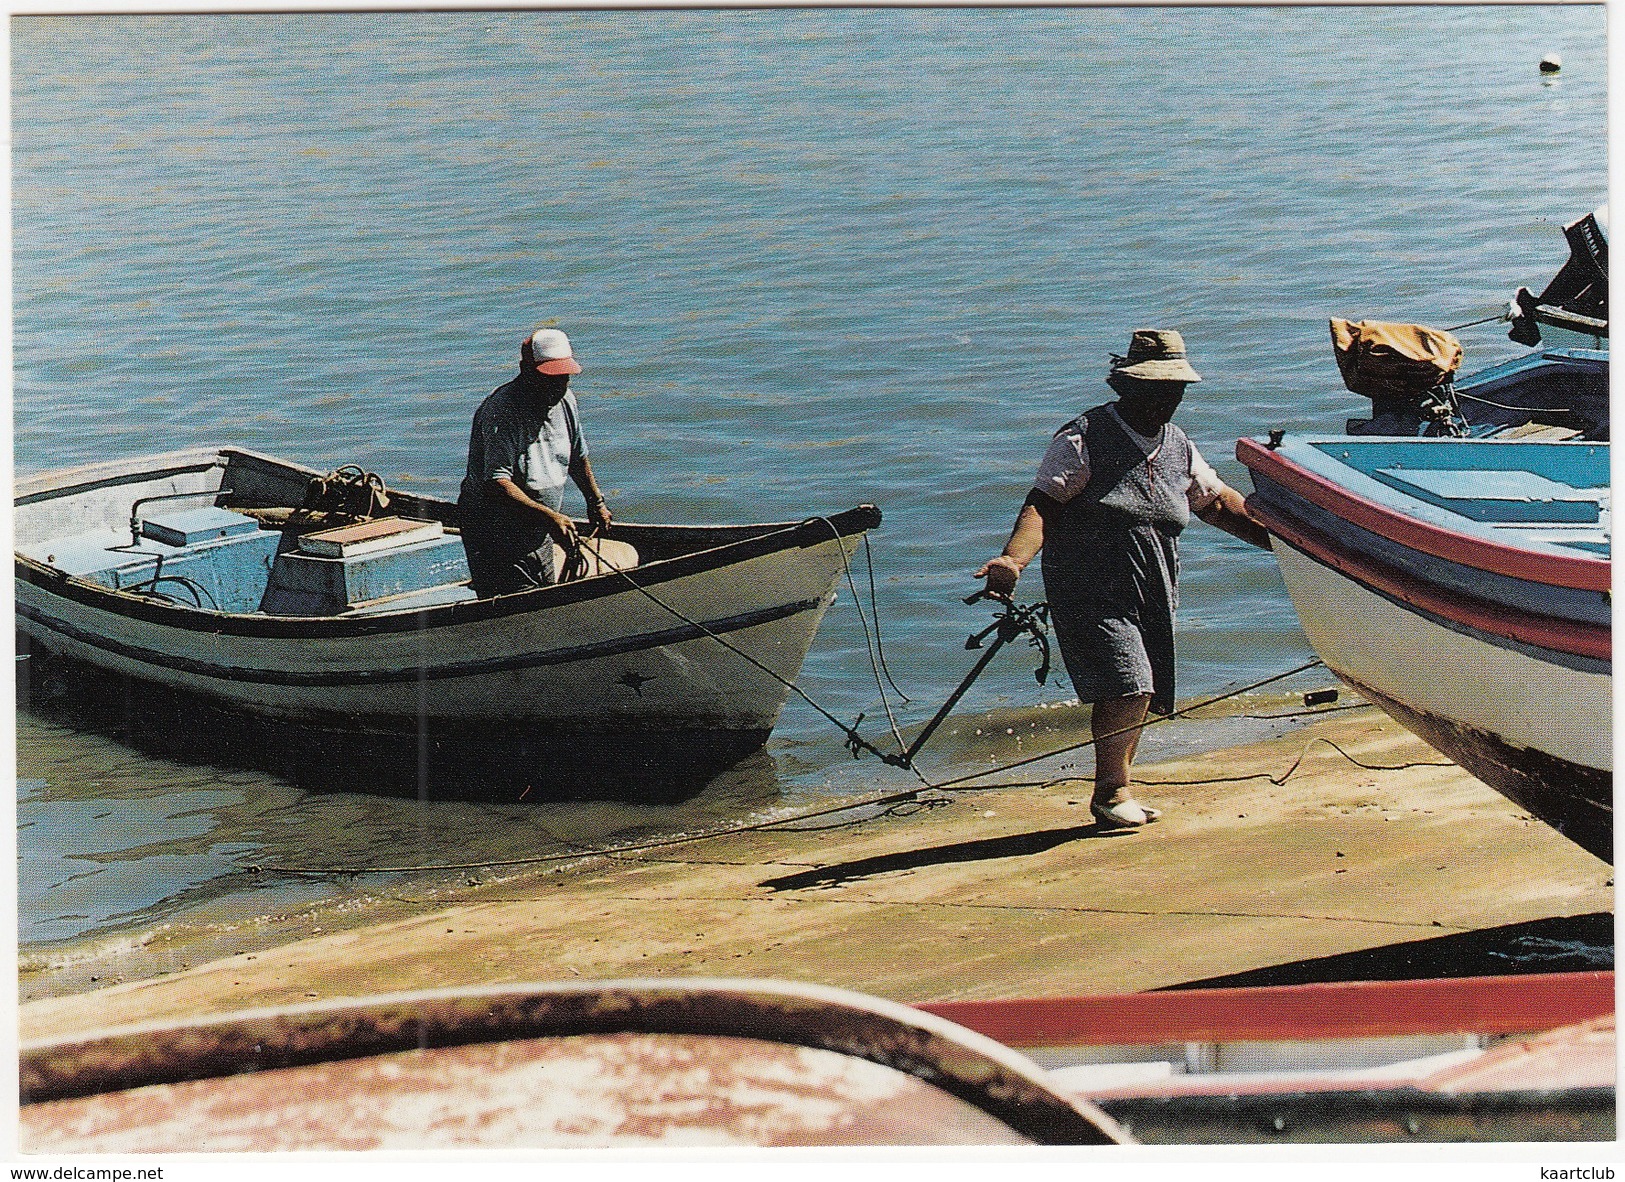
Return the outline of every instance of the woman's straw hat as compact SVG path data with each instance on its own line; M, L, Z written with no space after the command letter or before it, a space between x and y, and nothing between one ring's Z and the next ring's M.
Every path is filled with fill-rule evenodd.
M1112 355L1111 373L1152 381L1196 382L1201 380L1200 376L1188 362L1183 340L1179 331L1140 329L1133 332L1127 356Z

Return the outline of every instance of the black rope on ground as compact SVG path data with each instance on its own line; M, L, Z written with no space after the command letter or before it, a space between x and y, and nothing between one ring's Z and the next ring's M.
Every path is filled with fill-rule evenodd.
M821 832L854 827L881 818L906 818L955 803L951 797L918 797L911 800L903 801L869 815L823 825L803 825L796 823L794 818L777 820L767 832L780 833ZM851 805L845 808L854 811L861 806Z
M1346 704L1289 711L1271 714L1246 714L1234 716L1253 720L1273 720L1289 718L1310 717L1331 713L1376 708L1373 703L1362 701Z
M1284 784L1298 769L1309 750L1316 742L1330 746L1351 763L1365 770L1380 771L1391 771L1406 770L1417 767L1447 767L1458 766L1451 762L1418 761L1397 765L1375 765L1363 763L1348 753L1333 740L1317 735L1308 742L1293 765L1277 780L1271 781L1278 786Z
M1330 746L1347 760L1364 770L1391 772L1423 767L1459 767L1451 761L1417 761L1394 765L1378 765L1364 763L1352 756L1334 741L1320 736L1315 736L1309 740L1286 772L1278 775L1266 771L1226 777L1206 777L1190 780L1134 780L1135 786L1198 786L1241 782L1257 779L1266 779L1276 786L1282 786L1298 771L1310 748L1317 742ZM985 785L977 785L955 789L958 793L1025 788L1045 789L1068 782L1094 782L1090 776L1065 776L1047 780L1010 782L1006 781ZM1347 710L1358 707L1341 707Z
M1036 762L1071 751L1083 749L1096 744L1102 739L1114 738L1189 714L1195 711L1287 678L1323 664L1317 657L1297 667L1167 714L1149 718L1143 722L1111 733L1000 766L949 780L932 783L929 787L941 789Z
M786 817L736 825L674 837L516 858L465 863L375 867L337 867L319 868L292 866L245 867L244 874L274 873L294 877L354 877L370 874L423 873L520 866L645 851L753 832L787 831L782 827L857 809L904 805L921 805L927 809L939 806L919 798L919 787L852 801L842 802ZM1114 734L1123 734L1180 716L1296 674L1321 664L1318 658L1297 667L1184 708L1166 716L1158 716ZM936 783L925 781L924 787L939 790L1094 744L1093 738L1081 743L960 778ZM955 789L959 791L987 791L1004 785L985 785ZM1086 777L1069 776L1038 783L1040 787ZM923 780L917 769L910 768Z

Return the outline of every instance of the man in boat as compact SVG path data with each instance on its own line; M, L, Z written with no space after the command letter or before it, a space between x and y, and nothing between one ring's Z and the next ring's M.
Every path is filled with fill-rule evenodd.
M569 558L580 554L580 541L571 519L562 511L565 482L573 480L586 500L589 521L599 532L608 528L613 517L593 474L580 426L575 395L568 390L571 375L582 372L564 331L540 327L522 342L519 376L493 391L475 412L458 508L473 590L482 598L554 583L559 579L553 548L555 541Z
M1202 380L1188 360L1181 334L1165 330L1135 330L1126 356L1113 358L1107 382L1119 400L1086 411L1056 431L1002 553L976 571L991 595L1008 600L1024 567L1043 549L1043 581L1064 662L1081 702L1090 703L1096 772L1091 809L1099 825L1109 828L1139 828L1161 815L1132 798L1130 770L1148 710L1167 715L1174 709L1174 612L1177 605L1178 537L1192 514L1252 544L1269 549L1268 533L1245 513L1243 495L1224 483L1172 419L1189 384Z

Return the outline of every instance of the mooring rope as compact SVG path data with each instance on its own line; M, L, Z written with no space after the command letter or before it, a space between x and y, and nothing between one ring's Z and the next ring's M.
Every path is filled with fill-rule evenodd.
M868 551L868 540L866 532L864 538L871 590L870 609L875 618L874 643L870 642L870 630L854 580L841 536L831 520L824 516L807 519L803 524L814 521L821 522L830 529L842 561L848 587L852 594L856 611L865 636L866 646L880 699L892 734L901 752L906 753L907 748L881 682L881 670L884 666L883 650L879 646L879 621L878 608L874 593L872 557ZM857 724L863 720L861 715L848 731L848 745L853 745ZM890 674L888 669L885 677L890 681ZM910 700L899 690L905 701ZM909 764L910 771L916 770Z
M1095 744L1099 739L1115 737L1180 717L1322 665L1318 658L1293 668L1106 735L954 779L931 783L915 768L909 767L922 781L922 786L853 800L842 801L778 818L737 824L670 837L505 859L458 863L357 867L248 866L240 873L277 874L293 877L353 877L372 874L432 873L543 864L553 862L648 851L753 832L770 831L850 810L882 808L905 803L922 803L918 793L927 790L942 790ZM956 789L963 792L1027 786L997 784ZM1041 783L1037 786L1087 777L1067 777Z
M802 689L723 637L666 602L635 580L626 568L620 567L600 553L595 552L601 563L627 582L632 588L678 619L702 632L805 701L846 735L849 748L866 750L884 760L887 756L859 734L855 724L849 726ZM862 614L844 547L839 544L841 535L827 517L814 517L788 528L792 530L816 521L821 521L828 525L835 537L858 610ZM902 749L906 749L894 721L893 730ZM869 627L865 619L864 630L867 641Z
M1506 322L1512 319L1508 310L1504 309L1496 314L1479 319L1463 323L1444 330L1448 332L1455 332L1468 327L1472 327L1493 322Z
M1106 739L1114 738L1189 714L1203 708L1257 689L1322 665L1322 661L1316 658L1291 669L1169 713L1149 718L1142 722L1101 736L1094 736L1084 741L987 770L936 783L932 787L942 789L1043 760L1072 751L1086 748Z

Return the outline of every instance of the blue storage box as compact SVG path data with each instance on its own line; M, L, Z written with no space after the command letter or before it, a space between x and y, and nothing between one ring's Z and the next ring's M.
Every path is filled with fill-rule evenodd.
M271 614L309 616L342 614L365 605L381 606L375 602L466 582L469 576L462 542L457 536L438 536L385 549L344 556L326 556L290 550L278 555L261 609Z
M177 547L185 547L205 542L257 533L260 529L256 520L224 508L206 506L168 512L140 520L140 535Z

